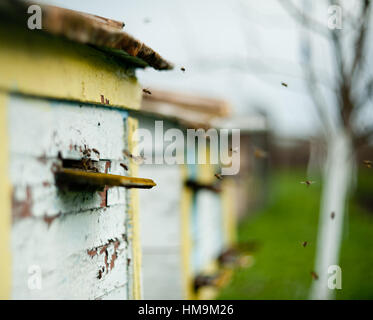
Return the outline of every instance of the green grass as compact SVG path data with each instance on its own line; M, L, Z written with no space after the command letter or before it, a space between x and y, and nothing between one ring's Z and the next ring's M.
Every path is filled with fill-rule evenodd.
M254 263L252 267L244 269L237 269L230 284L222 290L219 299L307 299L310 287L313 280L310 273L313 269L316 246L317 227L321 186L319 181L308 188L300 183L305 177L297 171L282 171L273 175L270 192L271 198L267 207L251 216L240 224L238 237L240 242L255 241L259 243L258 249L252 253L254 257ZM353 197L349 206L349 214L345 221L345 226L340 265L342 269L342 290L337 291L336 299L373 299L373 213L357 204L357 197ZM364 181L364 190L372 195L373 185L373 171L364 170L359 179ZM308 241L308 245L303 248L302 241Z

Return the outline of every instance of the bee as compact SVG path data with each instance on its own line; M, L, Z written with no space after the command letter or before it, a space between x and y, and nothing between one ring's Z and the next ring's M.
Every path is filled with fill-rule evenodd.
M185 72L187 70L183 67L182 67L179 69L183 72Z
M306 247L308 243L309 242L305 241L303 243L302 241L302 246L305 247Z
M144 88L143 91L145 93L151 95L152 94L150 90Z
M223 178L221 174L216 173L214 176L218 179L221 180L223 180Z
M239 149L240 148L236 147L234 148L230 148L230 152L237 153Z
M314 181L307 180L305 181L299 182L302 184L306 184L308 188L311 184L317 183Z
M254 155L257 159L258 158L262 159L267 157L268 153L263 150L259 148L255 147Z
M281 85L285 87L288 87L288 84L284 82L281 82Z
M136 156L132 154L127 150L124 150L123 152L125 156L128 156L126 157L130 158L136 162L136 163L141 164L146 160L146 158L140 155L138 156Z
M92 156L91 155L91 149L90 149L86 147L88 146L84 145L83 155L87 156L88 157Z
M316 272L312 271L310 273L312 277L314 280L318 280L319 278L318 274Z
M364 160L363 162L366 167L370 169L371 167L372 169L372 166L373 162L369 160Z
M98 272L97 279L101 279L102 277L102 270L99 270Z
M122 163L120 163L120 166L124 168L124 170L128 171L128 166L126 164Z
M100 153L97 149L93 148L92 147L92 151L95 153L99 156L100 156Z
M331 216L332 221L335 217L335 212L332 212L331 215Z

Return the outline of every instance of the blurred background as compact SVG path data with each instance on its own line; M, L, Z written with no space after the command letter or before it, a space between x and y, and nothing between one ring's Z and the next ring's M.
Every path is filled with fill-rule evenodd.
M264 1L246 0L160 0L156 1L142 0L131 1L111 0L102 1L44 0L39 2L99 15L125 22L124 30L137 37L175 64L175 70L166 73L150 70L138 71L139 81L147 88L172 90L226 100L231 103L234 113L230 123L233 128L239 119L266 119L266 143L255 142L257 135L251 134L240 142L253 146L247 149L248 166L240 169L249 171L250 188L239 196L249 203L240 217L238 243L250 243L251 265L236 272L230 284L220 294L220 299L307 299L311 290L321 290L315 283L321 275L314 271L323 264L336 261L342 271L342 289L334 291L336 299L373 299L373 172L371 166L373 155L371 129L373 125L372 90L371 10L369 1L316 1L304 0L292 1L268 0ZM261 153L254 155L252 149L259 145Z

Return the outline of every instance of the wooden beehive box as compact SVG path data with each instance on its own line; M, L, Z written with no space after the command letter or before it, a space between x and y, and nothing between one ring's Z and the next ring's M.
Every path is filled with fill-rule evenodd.
M215 288L196 290L195 285L196 276L205 275L215 276L220 270L217 260L219 255L234 242L234 213L231 207L231 197L227 197L229 181L218 181L215 175L219 169L217 165L169 164L144 164L139 167L140 175L149 177L157 181L157 188L140 195L142 205L140 209L141 223L141 237L143 253L143 287L145 299L191 299L213 297L216 292ZM144 97L142 108L143 114L139 118L139 128L154 132L155 121L163 121L163 130L177 128L185 133L188 128L209 128L213 118L226 116L229 110L224 102L176 93L151 90L151 94ZM153 144L153 156L162 156L168 145L164 143L164 148L160 148ZM185 158L191 157L195 153L184 140Z
M134 149L132 136L137 126L137 120L128 116L128 110L140 108L142 91L135 75L135 68L151 66L157 69L168 69L173 67L152 50L121 30L121 23L98 17L50 6L43 6L43 31L27 29L27 5L18 1L4 1L0 11L0 122L0 137L2 149L0 160L0 297L20 299L137 299L141 297L140 274L141 253L139 239L138 200L138 188L151 188L156 184L150 179L138 178L136 165L124 156Z

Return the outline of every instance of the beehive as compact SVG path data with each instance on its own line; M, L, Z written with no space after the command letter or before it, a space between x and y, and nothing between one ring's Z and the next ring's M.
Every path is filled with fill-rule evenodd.
M158 69L168 69L172 66L151 49L122 31L122 23L61 8L42 6L43 18L43 30L27 30L27 4L17 1L4 1L0 8L0 122L0 137L2 149L0 160L0 268L0 298L24 299L137 299L141 298L140 273L141 253L139 239L138 201L137 188L151 188L156 184L150 179L138 179L136 165L128 160L124 153L131 154L134 148L132 136L137 126L137 120L128 116L128 110L140 108L142 90L135 76L135 69L148 66Z
M143 287L145 299L190 299L215 297L216 289L209 286L200 290L195 290L195 281L198 276L215 276L220 270L217 260L219 256L234 240L234 210L231 206L231 198L226 196L230 192L229 181L219 181L215 176L219 169L219 165L207 164L189 164L187 160L184 164L144 164L139 167L140 175L149 177L157 181L157 188L140 195L142 205L140 209L141 223L141 237L143 252ZM183 143L185 158L193 157L195 150L186 142L186 129L191 128L210 128L213 119L226 116L230 109L224 101L203 98L177 93L151 90L151 94L144 97L142 108L143 113L139 118L139 128L148 130L154 133L156 121L162 121L163 130L177 128L184 133ZM155 143L152 147L152 156L161 158L168 145L166 144L161 148ZM205 152L209 155L208 143Z

